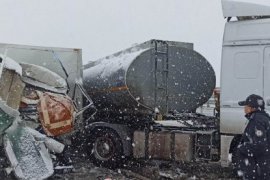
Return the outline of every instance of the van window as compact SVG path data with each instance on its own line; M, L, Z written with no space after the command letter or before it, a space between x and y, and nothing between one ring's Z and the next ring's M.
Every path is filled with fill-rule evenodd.
M261 62L259 60L259 52L239 52L241 53L236 53L234 59L234 74L235 78L242 79L255 79L258 77L260 70L261 67L260 66Z

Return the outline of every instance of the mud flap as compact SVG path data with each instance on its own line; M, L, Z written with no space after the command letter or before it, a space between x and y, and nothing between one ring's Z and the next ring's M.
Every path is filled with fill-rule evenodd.
M7 130L4 136L4 145L7 156L10 161L16 177L23 179L45 179L51 176L54 173L52 160L48 151L45 146L43 141L37 141L32 133L27 128L22 126L15 122L14 122L12 126Z

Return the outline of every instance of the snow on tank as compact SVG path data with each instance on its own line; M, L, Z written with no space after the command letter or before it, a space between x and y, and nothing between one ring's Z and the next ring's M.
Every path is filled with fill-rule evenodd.
M145 49L135 48L128 52L124 52L120 54L117 56L113 55L100 59L95 62L93 67L91 67L85 71L85 75L88 76L94 77L105 78L111 76L112 74L120 69L126 70L130 65L134 59L144 51L145 51Z

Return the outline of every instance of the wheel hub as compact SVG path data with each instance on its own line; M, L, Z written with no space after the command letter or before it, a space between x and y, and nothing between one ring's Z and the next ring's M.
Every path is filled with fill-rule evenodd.
M114 145L111 139L107 137L98 137L95 142L94 145L94 152L98 159L103 160L101 161L106 161L110 159L113 155L115 151Z

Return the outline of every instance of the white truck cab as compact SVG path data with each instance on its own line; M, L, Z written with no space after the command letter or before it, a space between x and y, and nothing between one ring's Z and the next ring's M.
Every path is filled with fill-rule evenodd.
M222 0L223 10L223 15L228 21L225 26L223 39L221 71L221 108L220 123L221 145L221 164L224 166L228 165L228 154L233 152L238 144L241 135L246 125L246 121L243 108L238 105L238 101L243 100L250 94L257 94L263 96L266 102L266 110L270 111L270 2L259 0L254 1L232 0Z

